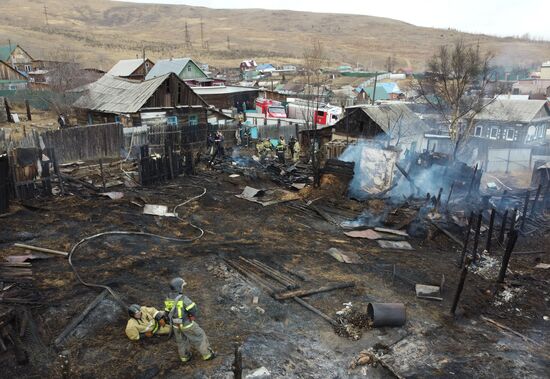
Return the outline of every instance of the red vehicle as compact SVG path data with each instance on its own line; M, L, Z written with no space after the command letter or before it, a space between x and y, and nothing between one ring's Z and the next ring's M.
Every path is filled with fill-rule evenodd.
M286 111L284 107L280 102L273 100L262 98L258 98L256 101L256 111L270 118L287 118Z

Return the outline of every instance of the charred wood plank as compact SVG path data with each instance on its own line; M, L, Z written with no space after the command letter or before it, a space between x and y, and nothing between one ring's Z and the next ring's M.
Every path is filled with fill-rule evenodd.
M107 290L103 290L84 310L81 314L74 318L70 323L60 334L55 340L54 343L56 346L60 346L68 335L83 321L86 317L106 296L108 292Z
M276 293L274 297L278 300L284 300L295 297L301 297L330 291L338 289L342 289L356 286L354 282L347 282L345 283L341 283L332 285L324 286L318 288L312 289L299 289L280 293Z

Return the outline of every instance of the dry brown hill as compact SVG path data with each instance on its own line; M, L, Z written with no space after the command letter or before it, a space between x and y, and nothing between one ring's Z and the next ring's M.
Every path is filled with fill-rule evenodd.
M419 27L403 22L380 17L251 9L247 10L222 10L180 5L161 5L126 3L102 0L0 0L0 44L7 43L8 39L25 47L37 58L54 58L59 55L76 54L85 65L107 69L119 59L136 57L144 46L149 57L192 56L198 60L208 62L219 67L236 66L242 59L253 58L261 62L286 63L299 63L305 47L318 38L327 49L334 65L348 63L353 65L359 63L369 68L383 68L388 55L396 56L397 66L410 66L421 69L427 57L431 55L435 47L461 37L473 43L478 41L483 49L489 49L495 53L497 62L508 64L531 64L550 59L550 43L460 33L456 31ZM185 49L185 25L187 21L193 49ZM203 21L204 41L208 42L208 49L201 47L201 17ZM47 6L48 26L45 22L44 2Z

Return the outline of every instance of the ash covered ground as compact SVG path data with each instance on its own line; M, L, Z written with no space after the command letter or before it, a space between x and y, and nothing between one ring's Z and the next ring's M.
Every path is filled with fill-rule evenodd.
M161 307L171 277L182 276L188 281L187 294L199 305L199 321L219 357L204 363L196 355L189 365L180 364L174 340L163 336L132 343L124 334L126 314L109 295L99 303L59 348L53 345L56 337L101 291L79 283L65 258L59 257L32 261L33 283L17 285L12 291L23 296L31 291L34 304L16 307L19 312L30 312L32 321L23 342L30 356L28 365L16 365L11 350L0 354L5 377L154 378L233 378L234 344L241 344L245 376L264 366L271 378L364 378L419 377L493 378L498 377L546 377L549 364L547 335L548 331L548 270L534 269L541 255L513 255L506 285L497 285L494 280L503 251L500 247L468 274L457 317L450 317L449 311L459 276L456 261L461 249L435 230L425 238L409 238L413 251L381 249L375 241L348 238L339 226L298 209L304 200L265 206L234 197L247 185L257 188L278 188L266 175L230 177L227 172L201 170L197 176L183 177L165 184L145 188L123 189L125 197L118 200L88 196L74 196L37 202L35 208L20 207L9 217L0 219L3 257L22 253L12 245L23 232L27 244L67 251L79 240L96 233L117 230L141 231L179 238L192 238L197 232L188 222L204 228L205 236L191 243L178 243L140 236L109 236L91 241L80 248L72 261L85 281L109 285L126 302ZM404 327L363 329L358 341L337 335L330 324L292 300L276 301L262 288L227 265L225 259L236 259L240 256L256 259L271 266L298 272L303 278L302 287L312 288L331 283L354 281L355 287L303 297L309 303L333 318L346 302L361 310L369 302L404 303L408 318ZM348 211L393 214L381 200L359 202L334 197L323 200L323 205L337 207L343 214ZM198 187L207 189L206 195L178 210L185 223L177 219L144 215L137 203L162 204L172 207L200 193ZM416 298L414 284L436 284L445 278L441 302ZM516 251L544 249L548 242L548 233L537 238L519 238ZM362 351L372 349L387 365L351 365ZM332 248L357 254L361 261L353 264L340 263L325 251ZM496 321L525 336L527 340L485 321L482 316ZM328 193L309 191L305 201ZM65 365L59 353L68 357Z

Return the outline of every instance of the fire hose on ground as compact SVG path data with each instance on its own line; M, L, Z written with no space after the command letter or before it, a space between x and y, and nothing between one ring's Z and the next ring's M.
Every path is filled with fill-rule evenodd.
M70 266L77 278L79 282L88 287L97 288L101 288L109 292L114 299L124 308L127 308L127 306L111 287L106 285L88 282L83 279L78 272L72 260L75 253L82 245L92 240L103 236L116 235L130 235L157 238L163 240L181 243L188 243L200 239L204 234L204 230L190 222L189 225L199 231L199 235L191 238L185 239L164 236L152 233L135 231L109 231L103 232L84 238L74 245L70 251L68 257L68 261ZM177 214L177 209L191 202L200 198L206 194L206 188L192 185L187 185L190 187L200 188L203 190L201 194L194 196L175 206L173 212L179 221L186 221Z

